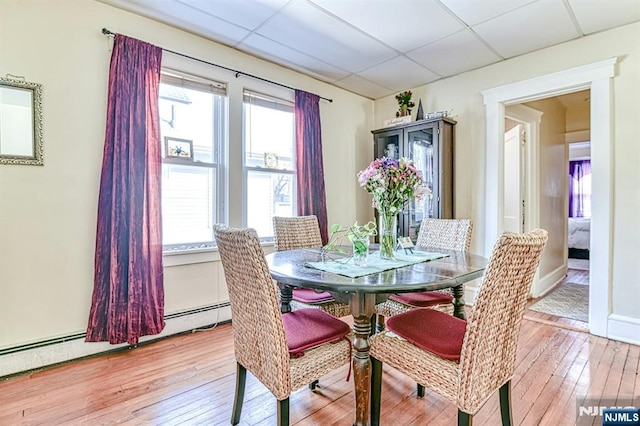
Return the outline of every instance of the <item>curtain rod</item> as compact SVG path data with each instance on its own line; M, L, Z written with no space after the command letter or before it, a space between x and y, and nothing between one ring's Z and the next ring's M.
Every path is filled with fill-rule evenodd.
M235 77L237 78L242 75L249 77L272 84L289 89L294 90L299 90L290 86L270 80L251 74L210 62L168 49L162 48L163 50L176 55L219 68L235 73ZM102 33L106 35L115 37L117 33L111 31L106 28L102 28ZM323 97L318 95L320 98L325 100L329 102L333 102L332 99Z

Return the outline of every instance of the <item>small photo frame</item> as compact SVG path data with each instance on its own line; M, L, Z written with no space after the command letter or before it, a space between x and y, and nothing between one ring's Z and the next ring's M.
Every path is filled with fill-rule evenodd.
M278 160L278 155L274 153L264 153L264 164L266 168L268 168L273 169L278 168L279 158Z
M193 144L192 140L181 139L177 138L169 137L164 137L165 147L165 152L166 158L173 158L193 161Z
M409 249L414 247L414 245L410 237L401 237L398 239L398 243L401 249Z
M414 245L410 237L399 237L398 240L396 250L400 250L403 249L406 255L407 254L413 254L413 251Z

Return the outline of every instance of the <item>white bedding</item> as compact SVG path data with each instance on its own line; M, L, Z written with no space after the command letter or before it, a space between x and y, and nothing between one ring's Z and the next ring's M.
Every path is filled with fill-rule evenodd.
M568 218L568 248L585 249L589 249L590 245L590 218Z

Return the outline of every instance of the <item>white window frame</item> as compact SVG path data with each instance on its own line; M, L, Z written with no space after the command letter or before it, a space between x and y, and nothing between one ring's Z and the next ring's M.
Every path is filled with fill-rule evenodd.
M204 167L214 170L216 185L216 195L217 203L214 207L216 220L212 219L211 227L216 223L227 223L228 214L227 191L229 178L227 161L228 141L228 97L226 84L209 78L198 76L169 68L162 67L161 84L168 84L218 95L214 99L214 108L213 163L196 162L186 163L182 160L163 157L161 163L191 167ZM217 245L212 235L212 240L204 242L189 242L173 244L163 244L163 253L191 252L214 249ZM164 138L161 133L160 143L164 145Z
M254 172L274 174L281 174L291 176L292 188L292 207L294 214L297 210L297 184L296 157L295 134L295 104L293 100L288 100L253 90L245 89L243 92L243 115L242 126L243 132L242 143L243 193L243 215L242 222L244 227L248 226L248 194L247 189L249 172ZM270 169L259 167L247 166L246 161L246 150L247 136L245 133L245 124L246 118L245 103L250 99L253 104L281 110L289 111L294 115L292 156L292 170ZM260 240L264 243L270 243L276 240L274 236L262 237L261 235Z

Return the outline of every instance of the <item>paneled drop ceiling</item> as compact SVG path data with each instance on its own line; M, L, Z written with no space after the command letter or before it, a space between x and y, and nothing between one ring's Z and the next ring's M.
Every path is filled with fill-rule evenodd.
M246 53L265 59L366 97L375 99L564 42L640 20L640 0L99 0L224 44Z

